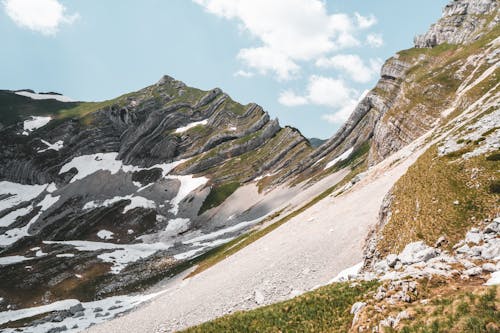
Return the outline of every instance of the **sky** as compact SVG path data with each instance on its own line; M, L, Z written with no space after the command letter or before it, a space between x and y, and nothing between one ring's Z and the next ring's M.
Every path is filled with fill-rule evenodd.
M0 34L2 41L0 56L0 89L32 89L39 92L56 91L77 100L88 101L106 100L151 85L167 74L191 86L206 90L219 87L241 104L254 102L260 105L282 124L296 127L307 137L329 138L347 118L359 100L377 81L382 64L399 50L411 48L414 36L424 32L438 19L447 0L396 1L392 0L111 0L0 0Z

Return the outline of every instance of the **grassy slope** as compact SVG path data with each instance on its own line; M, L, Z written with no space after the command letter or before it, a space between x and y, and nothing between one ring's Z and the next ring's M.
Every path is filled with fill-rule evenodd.
M28 97L17 95L9 91L0 91L0 123L6 126L12 125L20 121L29 116L41 116L56 115L61 110L76 107L83 103L77 102L61 102L53 99L41 100L35 100Z
M350 328L353 317L350 313L351 306L368 293L373 292L377 286L377 282L365 282L351 287L349 283L341 283L329 285L287 301L260 308L249 312L240 312L185 330L186 333L235 332L345 332Z

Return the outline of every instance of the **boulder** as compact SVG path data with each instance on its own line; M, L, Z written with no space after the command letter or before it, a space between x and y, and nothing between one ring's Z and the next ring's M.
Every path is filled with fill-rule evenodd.
M434 248L428 246L422 241L410 243L405 248L398 256L399 259L403 264L408 265L420 262L425 262L439 255L439 252Z

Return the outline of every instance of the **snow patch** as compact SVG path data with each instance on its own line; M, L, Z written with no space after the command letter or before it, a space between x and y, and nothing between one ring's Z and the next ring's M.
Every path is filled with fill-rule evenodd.
M113 237L114 233L110 231L106 230L100 230L97 234L98 237L104 240L109 240L113 239Z
M126 200L130 200L130 203L126 206L124 208L122 212L124 214L133 209L140 207L147 209L153 209L157 207L154 201L138 196L128 195L126 196L116 196L110 199L107 199L101 202L96 201L92 201L88 202L84 205L83 210L87 210L102 207L108 207L118 202Z
M0 181L0 195L11 195L4 199L0 199L0 212L6 209L34 199L40 195L47 187L47 185L26 185L4 181Z
M24 131L23 130L22 134L27 136L33 131L44 126L48 123L49 123L52 118L51 117L35 116L31 116L31 119L24 121L24 123L23 127Z
M84 155L74 158L60 169L59 174L67 172L73 168L77 168L77 174L69 181L72 182L82 179L98 171L108 171L112 174L115 174L121 170L124 172L134 172L158 168L162 169L162 177L164 177L170 173L176 166L185 162L187 160L180 160L169 163L157 164L147 168L129 165L124 165L122 161L116 159L118 155L117 151L109 153L100 153L89 155Z
M324 169L324 170L328 169L333 166L337 163L346 159L350 156L353 151L353 147L350 148L342 154L328 163L327 164Z
M165 230L165 233L169 236L174 236L178 235L178 234L186 231L189 229L189 225L190 219L186 218L177 218L169 221L167 226Z
M75 256L74 254L70 253L65 253L61 254L57 254L56 257L61 258L70 258Z
M0 266L5 266L22 262L34 259L23 256L15 255L16 256L12 256L0 257ZM0 314L1 316L1 312Z
M160 250L168 250L172 246L170 245L162 243L156 243L148 244L144 243L134 244L117 244L100 242L82 241L44 241L44 244L61 244L75 247L76 250L89 252L107 250L112 251L100 254L97 257L103 261L112 264L111 273L117 274L125 268L128 264L150 256Z
M177 128L175 131L175 133L182 133L187 131L190 129L199 125L205 125L209 122L208 121L207 119L204 120L190 123L185 126Z
M43 100L52 99L57 100L63 102L74 102L74 100L66 96L61 95L57 94L44 94L34 93L26 91L17 91L19 92L15 92L15 94L22 96L28 97L35 100Z
M180 181L180 187L177 194L175 198L170 201L172 207L169 211L174 214L178 214L179 205L191 192L204 185L208 182L208 178L204 177L200 177L196 178L191 175L187 175L185 176L170 176L166 178L171 179L175 179Z
M51 150L58 151L63 148L64 142L61 140L58 141L53 144L49 143L49 142L42 139L41 142L45 144L47 147L47 148L39 150L38 149L38 153L42 153L46 151Z
M0 246L6 246L14 243L18 240L29 235L28 231L32 224L34 224L40 217L43 213L59 200L60 196L53 197L52 195L48 194L41 202L32 206L41 207L41 208L37 215L32 218L24 227L19 228L15 228L8 230L3 234L0 234Z

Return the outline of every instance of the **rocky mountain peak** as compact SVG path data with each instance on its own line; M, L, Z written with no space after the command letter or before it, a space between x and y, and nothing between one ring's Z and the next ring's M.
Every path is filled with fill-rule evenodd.
M442 18L436 24L432 25L428 32L422 35L415 37L414 43L417 48L433 47L444 43L453 44L468 44L476 40L483 34L484 30L494 28L500 21L500 17L498 13L498 0L454 0L444 7Z

